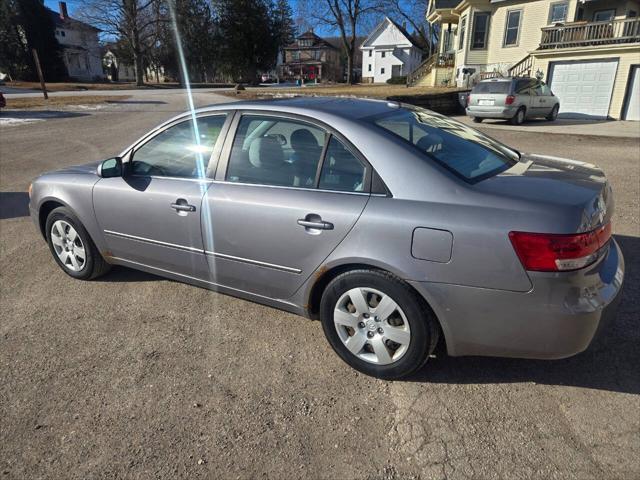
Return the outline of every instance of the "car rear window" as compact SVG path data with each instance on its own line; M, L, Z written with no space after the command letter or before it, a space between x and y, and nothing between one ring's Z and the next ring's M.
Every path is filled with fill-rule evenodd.
M507 94L510 92L511 82L509 81L489 81L487 82L480 82L472 89L472 93L497 94Z
M485 135L478 131L452 119L417 107L403 107L403 108L372 117L371 121L376 125L409 143L421 152L425 158L432 159L466 181L473 183L489 177L508 169L519 160L518 152Z

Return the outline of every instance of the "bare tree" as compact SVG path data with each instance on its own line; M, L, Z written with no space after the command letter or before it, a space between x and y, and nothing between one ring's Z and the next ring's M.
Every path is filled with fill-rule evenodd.
M426 21L426 16L429 0L416 0L408 2L404 0L382 0L380 7L381 12L389 16L400 20L410 26L411 26L418 38L420 45L429 55L435 51L435 45L437 44L439 33L433 25Z
M162 14L161 4L163 0L87 0L79 10L79 16L89 23L101 29L104 35L119 38L130 53L135 69L137 85L144 85L144 54L147 46L153 43L154 38L157 34L157 23L167 20Z
M300 3L299 8L306 11L306 16L313 19L315 24L333 29L338 30L347 58L347 83L352 84L354 80L353 71L358 29L369 14L378 14L380 7L380 0L318 0L313 2L309 0Z

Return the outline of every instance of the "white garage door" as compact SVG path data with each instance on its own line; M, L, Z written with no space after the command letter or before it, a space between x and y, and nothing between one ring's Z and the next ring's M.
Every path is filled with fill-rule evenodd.
M563 117L586 118L607 118L618 64L617 60L609 61L555 62L551 64L550 74L551 80L550 86L553 92L560 100L560 108L559 112Z
M624 119L636 121L640 121L640 66L634 66L631 75L631 80Z

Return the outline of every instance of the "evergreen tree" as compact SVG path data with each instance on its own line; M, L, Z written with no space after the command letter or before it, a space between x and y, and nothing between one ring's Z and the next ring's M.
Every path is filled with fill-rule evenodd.
M273 25L270 6L263 0L218 0L217 5L217 36L222 66L225 72L235 79L251 82L256 81L258 71L271 69L275 64L278 47L278 40Z
M294 42L296 34L296 28L291 7L289 4L288 0L277 0L272 7L272 26L278 50L279 51L284 47Z
M16 0L0 0L0 72L8 74L14 79L26 78L29 74L29 61L27 56L25 47L22 43L18 27L18 20Z
M63 81L67 76L66 68L62 59L62 49L55 36L55 24L50 12L39 0L16 0L16 18L20 36L23 44L27 51L29 77L33 80L37 79L37 72L31 54L31 49L37 50L43 74L46 81Z

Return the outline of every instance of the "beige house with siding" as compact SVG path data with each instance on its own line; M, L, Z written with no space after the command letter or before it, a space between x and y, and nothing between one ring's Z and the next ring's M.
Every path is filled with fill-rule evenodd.
M411 84L465 86L472 74L481 73L485 76L536 76L546 81L561 101L561 114L578 117L640 120L640 0L430 0L427 12L427 21L441 25L439 52L428 59L408 77Z

